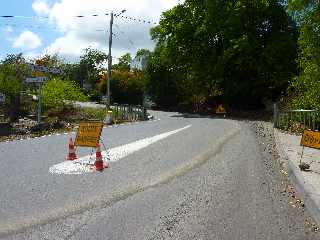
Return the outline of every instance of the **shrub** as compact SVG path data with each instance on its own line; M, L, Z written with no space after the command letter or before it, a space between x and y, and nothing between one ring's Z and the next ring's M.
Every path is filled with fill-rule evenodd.
M112 101L116 103L123 104L123 103L130 104L141 105L143 101L144 89L144 77L142 71L134 71L134 72L127 70L114 70L112 73L112 80L110 84ZM106 92L107 86L107 82L108 80L106 74L101 77L98 87L101 93Z
M102 108L101 109L93 108L83 108L81 112L82 112L82 120L98 120L103 121L105 119L106 115L106 110Z
M66 100L73 101L84 101L88 100L87 96L83 93L76 83L71 81L65 80L63 80L59 78L54 78L46 82L42 88L42 97L43 103L46 109L59 108L63 107L64 104L66 104Z

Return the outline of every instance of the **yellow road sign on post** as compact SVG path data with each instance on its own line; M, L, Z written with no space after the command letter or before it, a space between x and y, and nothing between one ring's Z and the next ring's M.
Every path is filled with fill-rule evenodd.
M46 77L46 74L43 72L38 71L34 71L33 73L32 71L32 75L34 75L36 77Z
M304 130L303 136L302 136L300 144L301 146L305 146L306 147L320 149L320 132L317 132L309 130Z
M96 147L98 143L99 145L101 133L103 127L103 123L101 122L95 122L91 121L93 122L84 122L80 123L77 132L75 143L76 146L89 147Z
M219 105L218 106L215 111L217 112L215 113L221 113L225 114L226 112L224 106L221 104Z

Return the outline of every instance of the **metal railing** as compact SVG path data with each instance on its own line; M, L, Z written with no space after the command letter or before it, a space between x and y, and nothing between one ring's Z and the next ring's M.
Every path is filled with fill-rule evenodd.
M274 108L274 127L280 129L287 130L293 127L297 127L302 129L319 130L320 126L320 113L315 110L303 110L305 109L297 110L287 110L283 111L279 110L275 107Z
M126 104L121 105L115 104L114 103L111 107L112 113L112 118L117 121L131 121L146 120L147 118L147 111L145 107L141 106L134 106Z

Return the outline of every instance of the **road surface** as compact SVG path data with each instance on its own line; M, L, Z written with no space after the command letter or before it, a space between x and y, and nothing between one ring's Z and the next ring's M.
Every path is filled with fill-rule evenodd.
M281 193L281 179L277 165L267 156L261 143L248 123L223 119L215 119L185 116L177 113L153 112L156 120L105 128L102 133L103 140L107 147L118 154L113 156L110 168L101 173L59 174L49 170L62 163L67 153L68 138L75 133L47 136L40 138L0 143L0 239L6 239L241 239L319 239L319 235L306 227L305 221L311 218L304 210L294 208L289 204L290 199ZM76 150L79 157L90 155L90 149L80 148Z

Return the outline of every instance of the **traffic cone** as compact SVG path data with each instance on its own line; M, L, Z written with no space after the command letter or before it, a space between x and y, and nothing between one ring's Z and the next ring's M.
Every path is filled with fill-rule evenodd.
M97 145L96 154L96 160L94 164L95 168L95 170L99 171L103 171L104 168L108 168L109 166L109 164L108 163L104 163L102 157L100 146L100 144Z
M77 159L76 153L75 152L75 148L72 137L70 137L69 142L69 152L67 158L66 156L66 160L72 160L70 161Z

